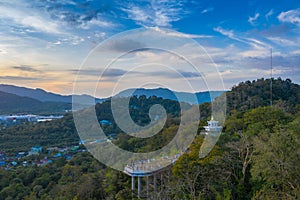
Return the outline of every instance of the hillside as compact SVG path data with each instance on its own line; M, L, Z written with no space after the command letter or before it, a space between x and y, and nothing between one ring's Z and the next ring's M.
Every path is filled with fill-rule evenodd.
M34 89L23 87L16 86L12 85L0 84L0 91L17 95L23 97L28 97L43 102L57 102L72 103L72 95L62 95L49 92L46 91L39 88L35 89ZM75 96L83 98L89 98L94 99L94 97L87 95L75 95ZM104 101L104 99L100 99L96 98L95 101L97 102L95 103Z
M270 79L262 79L264 78L256 80L242 82L236 86L226 93L227 101L227 108L228 112L233 110L245 112L247 110L259 107L260 106L270 106ZM288 112L294 112L293 107L300 103L300 85L294 83L289 79L284 80L280 78L276 79L273 79L272 83L273 87L272 93L273 105L282 109Z
M130 95L134 95L138 96L145 95L146 97L155 96L160 97L164 99L168 99L177 101L179 99L183 101L184 102L191 104L200 104L206 102L210 102L216 98L217 97L224 93L224 91L213 91L207 92L209 91L194 93L196 94L185 92L179 92L168 90L170 89L162 88L149 89L141 88L137 88L133 89L128 89L121 92L116 95L116 96L123 97L129 97ZM194 95L196 95L198 102L193 102Z
M17 95L4 92L0 92L0 115L9 114L21 113L40 114L60 114L65 112L65 110L70 110L71 108L71 104L69 103L57 102L42 102L38 100L32 98L26 97L22 97Z
M74 123L72 113L67 113L62 119L54 120L49 122L45 122L34 124L27 124L20 126L15 126L0 130L0 151L4 149L7 151L11 151L16 150L23 151L35 145L48 146L63 146L71 144L78 144L79 138ZM140 97L132 97L131 105L140 108L138 109L130 109L130 113L133 119L137 124L142 125L148 124L150 120L148 113L150 106L156 104L160 104L164 106L168 115L167 125L173 124L177 122L176 118L178 117L180 108L179 103L175 101L162 99L157 97L144 98L144 96ZM110 99L104 102L95 105L98 121L107 120L112 123L109 125L102 125L104 131L108 136L112 133L123 133L116 124L113 118L110 108ZM188 108L189 105L185 104Z

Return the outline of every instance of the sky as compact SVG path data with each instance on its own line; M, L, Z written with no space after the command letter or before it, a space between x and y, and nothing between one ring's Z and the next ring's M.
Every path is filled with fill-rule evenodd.
M272 48L273 77L290 78L293 82L300 83L300 0L275 0L271 1L263 0L230 0L226 1L222 0L135 0L131 1L95 0L13 0L0 0L0 84L11 84L33 88L41 88L48 91L64 94L72 94L74 90L74 80L78 81L80 89L75 92L93 94L91 89L101 82L94 94L98 97L105 97L124 89L132 87L141 87L165 86L178 91L190 91L187 87L183 87L180 79L188 80L197 91L228 89L242 81L251 80L270 77L270 52ZM209 56L213 61L214 69L206 70L201 78L185 64L180 64L180 59L170 56L170 52L161 52L157 50L145 49L144 44L151 45L151 39L145 39L147 34L136 36L134 30L139 28L154 31L158 36L152 46L165 46L170 51L181 52L178 47L183 47L190 58L200 58L200 52L194 51L190 45L195 41ZM120 58L116 64L109 69L104 68L104 60L97 60L97 56L113 59L120 52L125 52L133 48L144 48L143 50L133 52ZM172 40L181 39L176 45L171 45ZM177 72L181 76L174 76L172 70ZM207 81L208 87L202 82L204 77ZM119 82L122 87L116 87L115 82ZM195 64L203 66L203 60ZM77 73L81 70L81 77L78 79ZM101 80L98 76L105 71ZM166 58L173 61L165 63ZM171 40L163 38L172 36ZM223 81L220 85L220 76ZM203 68L199 67L202 74Z

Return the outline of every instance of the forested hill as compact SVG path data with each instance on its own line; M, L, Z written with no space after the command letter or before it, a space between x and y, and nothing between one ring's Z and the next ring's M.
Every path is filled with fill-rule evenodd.
M9 114L21 113L40 114L61 114L65 112L65 110L70 110L71 108L71 103L55 102L42 102L38 100L32 98L26 97L22 97L17 95L4 92L0 92L0 115Z
M68 113L61 119L55 120L48 122L43 122L35 124L27 124L19 126L15 126L0 130L0 151L23 151L35 145L46 146L64 146L78 143L80 139L78 135L74 123L72 113ZM150 120L148 113L151 105L159 104L164 106L168 115L167 125L169 124L174 125L176 119L180 114L179 102L160 98L155 96L147 98L144 96L137 97L135 96L131 98L130 105L130 113L132 118L137 124L142 125L148 124ZM110 100L104 101L106 102L95 104L96 111L99 122L102 126L105 133L109 135L112 134L121 133L121 131L114 121L110 107ZM106 121L106 124L101 124L102 120ZM190 104L183 104L188 108Z
M229 112L233 110L240 111L244 112L250 109L255 108L262 106L270 106L270 79L262 79L255 80L242 82L236 86L233 87L230 91L226 93L227 99L227 107ZM288 112L293 112L293 107L298 104L300 104L300 85L294 83L289 79L284 80L280 78L276 79L272 79L272 93L273 105L282 109Z

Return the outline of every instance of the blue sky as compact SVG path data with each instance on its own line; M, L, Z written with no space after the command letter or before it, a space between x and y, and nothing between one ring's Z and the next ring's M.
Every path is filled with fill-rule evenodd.
M270 74L269 65L270 49L273 48L273 72L275 77L290 78L296 83L300 83L300 0L277 0L269 1L255 0L251 1L215 0L192 1L184 0L170 1L162 0L109 1L85 0L34 0L30 1L20 0L0 0L0 83L20 85L34 88L39 87L49 91L65 94L72 94L73 82L78 68L91 50L101 42L118 33L137 28L153 28L158 31L167 28L180 32L180 37L193 39L203 46L214 61L224 81L225 88L228 89L241 81L252 80L263 77L267 78ZM110 72L109 77L114 80L124 74L126 70L119 66ZM169 79L168 74L161 73L161 79ZM182 73L189 74L193 73L181 68ZM223 88L213 84L212 89L221 89ZM110 94L104 92L96 96L105 96ZM82 86L88 88L92 81ZM93 75L86 73L86 77ZM185 90L183 87L177 90ZM200 91L206 88L199 88ZM136 80L132 77L132 81Z

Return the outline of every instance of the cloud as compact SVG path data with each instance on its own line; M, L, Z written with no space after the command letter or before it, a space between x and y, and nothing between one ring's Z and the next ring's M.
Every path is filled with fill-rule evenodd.
M0 49L0 54L7 54L7 51L3 49Z
M79 69L75 69L69 70L75 74L77 74L89 76L93 76L100 77L100 74L103 77L118 77L123 75L127 73L128 71L120 69L116 69L114 68L103 71L103 69L97 69L92 68L88 69L83 69L77 70Z
M190 12L186 10L184 5L188 2L184 0L173 1L161 0L149 0L145 1L142 1L142 3L138 2L133 3L129 3L121 8L127 15L129 19L133 20L137 24L146 27L156 27L154 26L163 27L171 27L171 23L178 21L187 15Z
M0 7L0 17L5 20L5 22L9 25L11 22L19 27L21 26L22 27L36 30L36 31L54 34L57 34L62 33L60 32L58 24L54 22L50 19L42 15L38 15L38 11L34 10L30 8L25 4L19 4L21 5L10 3L3 3Z
M128 52L130 51L144 48L145 46L144 44L136 40L128 39L123 39L121 40L111 40L108 45L109 50L111 50L119 52ZM106 48L105 50L107 50Z
M291 10L285 12L281 12L278 16L279 17L277 17L279 21L289 23L294 24L298 26L300 26L300 7L299 9Z
M292 46L297 47L299 46L300 38L299 38L295 40L297 41L293 40L294 41L280 37L268 37L267 39L281 46Z
M272 8L265 16L265 17L268 21L269 17L271 17L274 13L273 9Z
M232 30L226 30L220 27L217 27L213 29L215 31L221 33L221 34L230 38L234 38L234 34Z
M161 70L159 71L153 71L145 70L147 71L141 70L143 71L130 70L126 70L113 68L111 69L107 69L104 71L101 69L89 68L91 69L80 69L82 70L74 69L70 70L72 73L87 76L91 76L100 77L100 74L103 79L104 80L110 80L111 78L115 78L120 77L126 74L127 74L127 76L144 77L160 77L173 79L188 78L193 78L202 77L200 76L202 75L197 72L186 71L182 70L178 70L177 73L168 71Z
M283 23L282 24L276 25L271 25L268 29L261 31L261 34L264 36L270 37L271 35L271 37L278 36L284 36L292 30L291 26L289 24Z
M178 32L173 32L175 31L170 32L167 30L162 29L158 27L152 27L152 29L168 36L172 36L180 38L195 38L193 39L198 38L211 38L214 36L206 35L190 34L189 34Z
M22 70L20 71L34 72L40 72L40 70L38 70L30 66L26 65L21 65L19 66L12 66L13 69Z
M215 9L212 7L208 7L210 8L207 8L201 11L203 12L200 13L204 14L210 12L211 12Z
M0 76L0 80L10 80L19 81L17 80L21 81L26 80L24 81L33 80L38 80L38 78L33 77L29 77L15 76Z
M248 45L254 47L255 49L259 49L270 48L270 45L267 44L254 38L248 38L239 36L235 34L233 30L226 30L220 27L216 27L215 29L214 27L214 31L218 32L223 35L228 37L229 38L237 41Z
M184 71L180 70L179 73L180 75L186 78L192 78L201 77L201 74L194 72Z
M100 4L99 2L87 1L45 1L39 0L39 6L44 7L51 17L51 18L64 24L69 26L87 30L94 27L109 28L116 26L116 24L112 22L113 17L111 17L113 8L113 1L102 1Z
M255 21L259 18L260 14L258 13L256 13L252 18L251 15L248 19L248 21L252 26L256 25Z
M198 78L202 75L196 72L187 71L181 70L177 70L177 72L168 70L160 70L158 71L137 71L134 73L139 74L140 77L148 77L146 78L153 77L160 77L166 79L174 79L178 80L184 78L188 78L186 79L193 78Z

